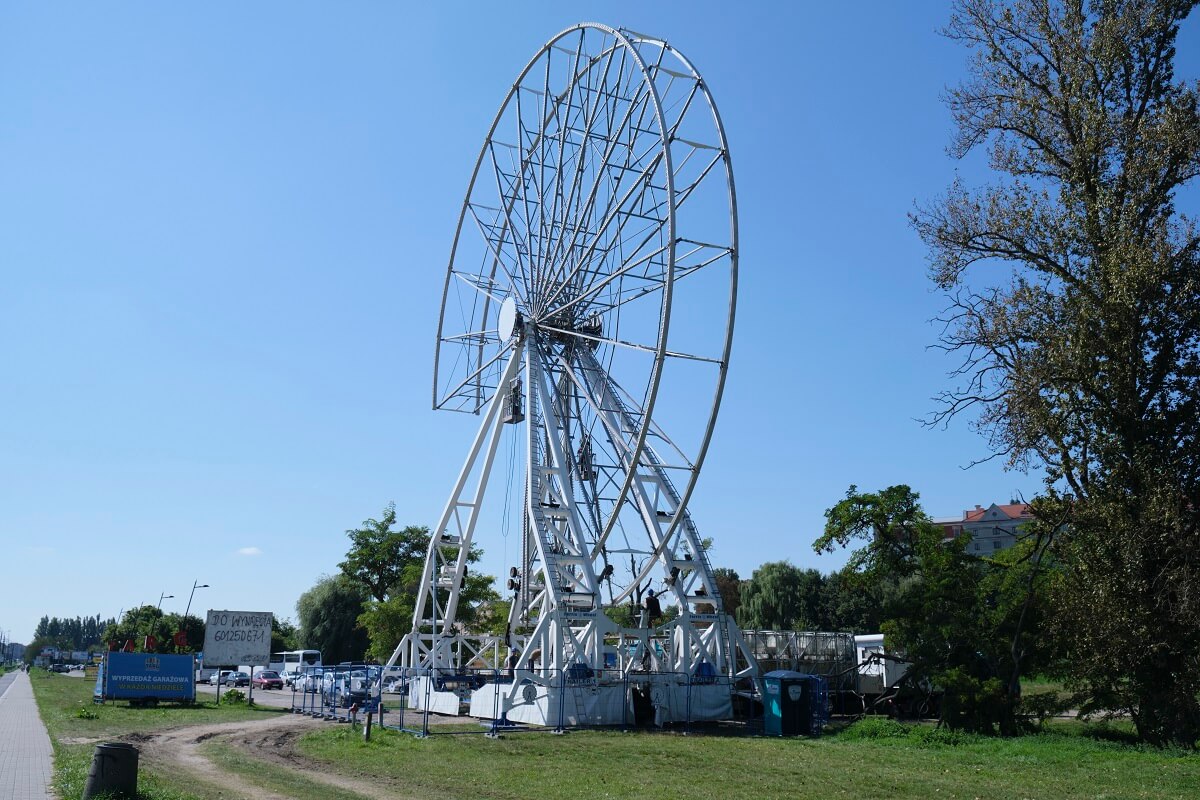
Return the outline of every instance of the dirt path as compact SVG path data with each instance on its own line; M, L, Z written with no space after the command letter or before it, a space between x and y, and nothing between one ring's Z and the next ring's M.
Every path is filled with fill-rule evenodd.
M281 765L311 781L358 794L366 800L414 800L419 796L406 792L400 787L334 774L321 770L298 753L295 744L298 737L318 726L330 724L302 715L283 714L268 719L183 727L154 733L125 737L125 741L135 744L141 752L140 759L162 774L179 776L179 785L186 787L192 780L219 788L223 797L245 800L290 800L290 796L272 793L209 761L199 750L203 742L219 737L250 757Z

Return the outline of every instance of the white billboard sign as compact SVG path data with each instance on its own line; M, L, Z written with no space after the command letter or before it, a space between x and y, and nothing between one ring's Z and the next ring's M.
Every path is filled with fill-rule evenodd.
M205 629L204 662L206 667L233 666L241 665L266 667L269 663L273 614L269 612L252 612L209 610Z

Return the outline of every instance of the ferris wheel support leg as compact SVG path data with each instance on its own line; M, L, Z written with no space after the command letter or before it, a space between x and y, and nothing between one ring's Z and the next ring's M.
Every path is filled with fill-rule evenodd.
M431 538L413 617L410 664L415 667L422 661L419 644L421 632L427 627L436 635L438 626L444 636L452 633L472 538L502 430L500 413L506 394L498 390L489 403L472 446L457 480L454 489ZM516 346L506 366L499 385L504 386L515 376L522 359L522 347ZM447 576L449 598L444 608L440 608L438 602L438 584L443 582L439 566L454 564L453 573ZM473 495L467 500L463 498L470 476L477 471L479 475ZM442 652L435 646L428 655L438 666L448 666L438 663ZM426 611L431 608L435 615L430 621L425 618ZM444 550L455 552L452 562L445 554Z

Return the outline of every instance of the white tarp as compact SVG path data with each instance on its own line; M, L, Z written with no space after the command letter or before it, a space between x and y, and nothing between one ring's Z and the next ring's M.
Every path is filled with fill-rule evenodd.
M533 683L527 683L517 687L518 691L507 712L508 721L552 727L560 723L560 699L562 704L561 721L564 726L591 725L614 725L633 721L633 710L627 707L624 688L620 685L586 685L561 689L552 689ZM490 712L489 698L481 697L480 710ZM472 702L473 716L476 704Z
M427 710L433 713L449 715L458 715L460 711L460 698L455 692L434 690L431 678L423 676L412 677L410 682L408 700L408 707L415 710Z
M655 707L655 723L660 726L670 722L682 722L689 719L694 722L727 720L732 718L732 702L728 685L718 684L681 685L673 684L652 687L651 697Z
M273 616L271 612L249 612L218 610L210 610L207 617L204 648L204 663L206 667L267 666L270 658Z

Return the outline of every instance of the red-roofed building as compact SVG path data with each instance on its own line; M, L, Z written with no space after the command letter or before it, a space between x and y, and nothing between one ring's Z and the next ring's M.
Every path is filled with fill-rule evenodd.
M976 505L974 509L965 510L961 517L937 519L937 523L942 525L947 540L965 536L969 538L967 552L978 555L984 555L1013 546L1021 533L1021 527L1033 519L1029 505L1025 503L993 504L987 507Z

